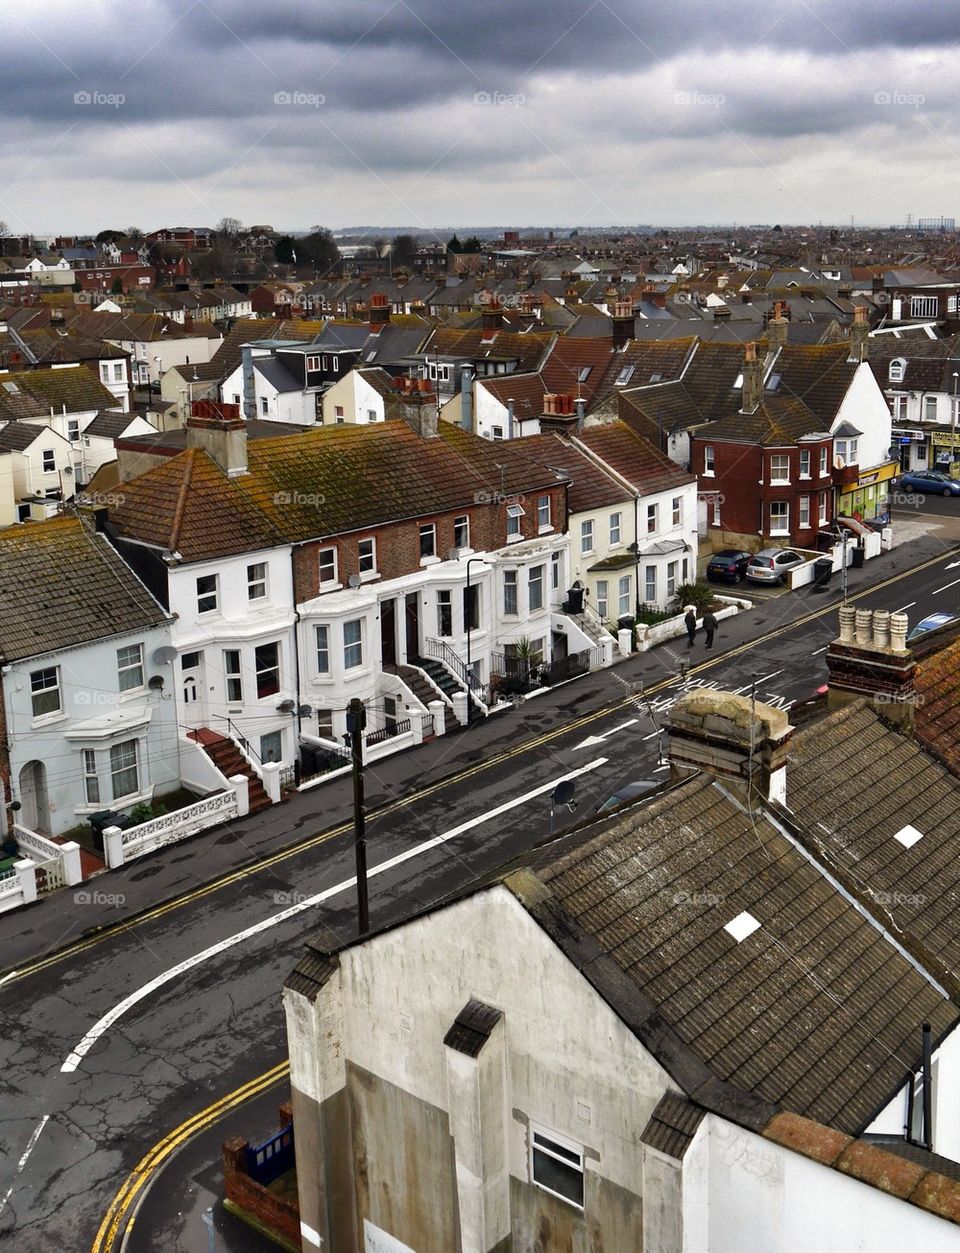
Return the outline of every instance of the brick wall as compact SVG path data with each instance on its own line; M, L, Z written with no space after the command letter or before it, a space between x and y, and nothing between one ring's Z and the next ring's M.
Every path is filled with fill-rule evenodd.
M336 548L338 583L346 585L350 576L359 573L358 543L372 537L376 542L376 568L382 582L420 571L420 524L434 523L436 528L435 554L443 560L454 545L454 519L465 514L469 519L470 547L479 552L499 549L507 545L507 506L517 501L525 511L520 519L522 538L534 538L538 532L537 495L549 495L551 499L551 522L556 531L563 532L567 526L565 492L562 486L550 486L527 497L511 496L502 501L472 503L459 509L406 522L399 522L323 542L310 543L296 550L294 558L295 595L298 604L319 594L319 553L321 549Z
M298 1200L285 1200L250 1178L245 1169L245 1157L248 1141L236 1136L223 1144L224 1192L225 1199L254 1217L266 1227L281 1234L296 1249L302 1249ZM280 1127L292 1124L291 1107L288 1103L280 1107Z

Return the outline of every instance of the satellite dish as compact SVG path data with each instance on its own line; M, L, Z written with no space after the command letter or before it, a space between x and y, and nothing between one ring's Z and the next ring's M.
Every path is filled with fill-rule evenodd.
M308 704L302 704L297 707L297 714L301 717L310 717L313 711L312 706Z
M294 713L297 707L295 702L290 699L286 699L277 706L278 711L286 713Z
M170 663L176 659L178 652L176 648L169 646L160 646L152 653L152 661L158 665L165 665Z
M835 470L842 470L845 466L845 461L843 457L837 454L834 459L833 465Z
M165 681L163 675L153 675L148 682L148 687L154 691L160 691L164 686Z
M576 788L574 780L567 779L560 782L554 790L551 797L552 804L556 806L565 805L572 807L574 800Z
M348 586L351 588L358 588L361 584L361 579L359 574L351 574L348 579Z

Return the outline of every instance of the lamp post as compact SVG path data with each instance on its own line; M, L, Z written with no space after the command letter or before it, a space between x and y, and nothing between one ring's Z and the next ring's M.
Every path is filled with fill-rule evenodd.
M953 380L953 400L951 418L951 470L953 464L956 460L956 430L958 398L958 379L960 376L956 370L952 374Z
M474 556L467 557L466 564L466 587L464 605L466 645L467 705L467 728L472 724L472 679L472 656L473 604L471 596L471 591L473 586L471 578L471 566L475 563L490 565L491 561L487 555ZM451 549L448 553L448 560L459 560L460 549Z

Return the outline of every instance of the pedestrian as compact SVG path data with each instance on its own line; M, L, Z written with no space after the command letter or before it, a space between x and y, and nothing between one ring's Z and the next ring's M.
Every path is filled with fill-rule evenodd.
M704 615L703 620L703 625L706 636L705 645L706 649L712 649L714 636L717 629L717 620L712 610L708 609Z
M688 637L688 648L692 648L694 643L697 627L697 621L695 607L691 605L685 607L685 613L684 622Z

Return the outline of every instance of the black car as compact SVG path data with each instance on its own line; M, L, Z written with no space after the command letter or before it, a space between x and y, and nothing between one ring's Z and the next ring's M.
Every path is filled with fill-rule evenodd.
M713 555L708 562L706 569L707 580L734 583L739 583L745 578L747 566L753 555L749 552L737 550L724 550Z

